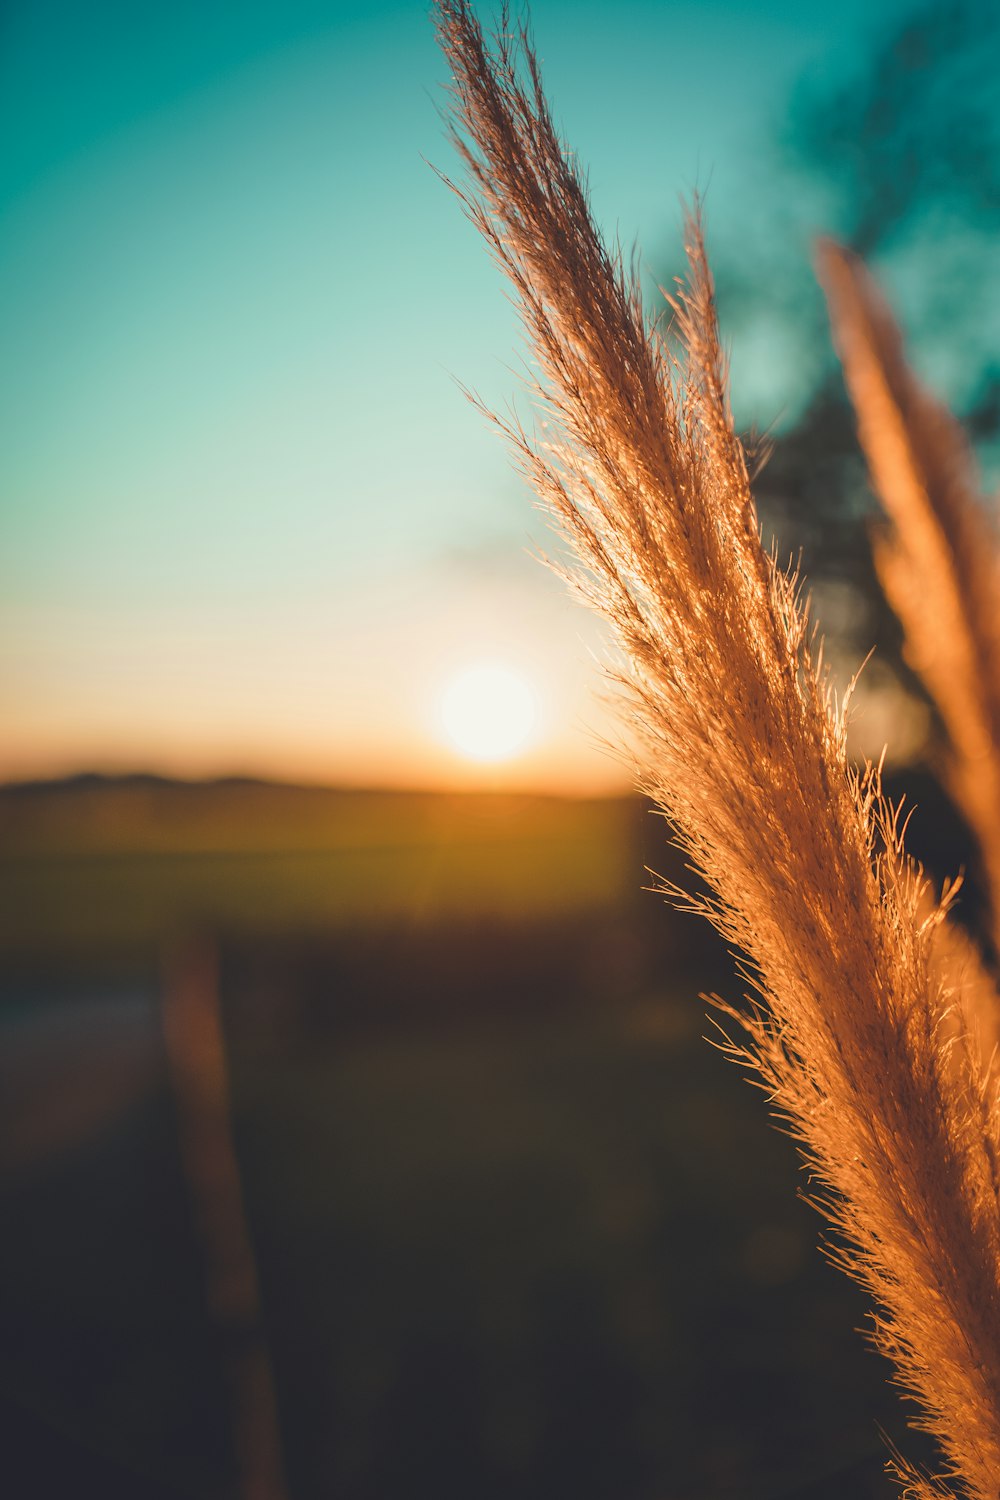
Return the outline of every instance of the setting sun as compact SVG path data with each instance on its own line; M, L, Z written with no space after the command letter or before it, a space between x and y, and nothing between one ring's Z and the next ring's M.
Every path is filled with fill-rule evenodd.
M484 663L469 668L454 677L445 689L441 702L441 720L448 739L465 757L482 762L499 762L513 756L527 744L535 728L538 708L535 693L526 679L516 671L498 664Z

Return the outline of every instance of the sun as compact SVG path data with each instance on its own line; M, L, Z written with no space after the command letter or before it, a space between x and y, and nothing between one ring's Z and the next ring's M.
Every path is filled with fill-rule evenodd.
M464 670L451 679L444 691L440 705L441 721L448 739L465 756L478 762L493 763L510 759L530 741L537 722L538 704L530 683L518 672L501 664L481 663Z

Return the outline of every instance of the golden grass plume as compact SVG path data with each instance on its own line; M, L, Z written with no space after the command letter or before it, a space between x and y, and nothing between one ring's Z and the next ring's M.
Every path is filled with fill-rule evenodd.
M698 219L689 221L689 281L674 300L676 349L669 348L644 313L635 269L595 231L583 185L554 129L529 37L503 14L494 45L488 45L467 0L437 0L439 38L452 68L453 135L473 184L462 200L511 284L537 360L545 436L534 441L514 423L504 426L519 460L578 559L574 585L611 623L628 664L622 674L639 740L641 783L673 821L715 894L703 907L724 936L748 955L759 999L742 1015L748 1054L809 1159L836 1236L834 1254L875 1297L874 1334L945 1454L941 1481L908 1476L914 1496L949 1494L995 1500L1000 1472L1000 1249L995 1112L987 1074L954 1026L954 992L943 982L935 949L944 912L927 906L927 884L902 854L899 817L882 799L877 771L855 776L846 762L844 709L831 700L797 584L762 548L745 457L731 419L710 274Z
M876 564L886 596L903 624L907 660L924 681L950 739L947 781L978 842L990 900L993 942L1000 951L1000 549L994 528L979 495L974 463L963 431L944 406L919 382L906 361L901 334L882 294L858 257L827 239L818 248L817 267L827 298L833 331L875 489L889 521L872 536Z

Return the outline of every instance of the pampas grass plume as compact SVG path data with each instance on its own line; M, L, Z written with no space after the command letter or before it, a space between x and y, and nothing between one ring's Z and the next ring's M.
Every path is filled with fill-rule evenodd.
M673 823L713 893L701 909L746 957L757 998L737 1014L747 1040L727 1045L757 1069L775 1109L802 1144L832 1231L832 1254L873 1295L873 1334L945 1455L939 1481L900 1470L918 1500L941 1494L996 1500L1000 1478L1000 1237L991 1082L956 1015L954 986L944 978L939 948L945 914L901 849L900 817L883 799L876 769L856 776L846 761L844 706L835 704L816 656L799 584L763 549L743 449L733 429L710 274L697 214L688 223L689 277L673 301L675 342L669 347L645 315L635 269L595 231L583 184L555 132L529 36L503 13L490 46L466 0L437 0L437 32L452 69L453 135L471 183L459 196L511 285L536 357L544 439L506 423L506 437L557 527L577 555L573 586L610 622L627 664L620 674L638 742L642 785Z
M921 385L906 361L901 335L887 304L859 257L830 241L822 241L817 251L817 269L826 293L834 336L858 420L859 435L888 523L873 534L876 566L886 595L904 627L906 656L936 705L949 739L948 782L979 844L991 907L993 941L1000 951L1000 550L993 525L979 496L974 463L964 433L944 406Z

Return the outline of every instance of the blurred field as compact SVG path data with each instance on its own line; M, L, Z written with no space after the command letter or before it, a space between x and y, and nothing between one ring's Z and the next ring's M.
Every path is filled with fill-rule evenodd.
M60 784L0 789L0 962L66 955L75 964L91 956L148 952L165 934L197 928L230 934L329 934L378 925L428 925L471 916L542 920L562 914L618 907L632 882L638 808L634 801L350 792L238 781L190 785L140 777L111 782L92 778Z
M728 960L694 920L675 918L640 888L646 863L680 874L661 827L638 803L374 796L229 783L204 789L142 780L2 792L3 847L0 943L0 1421L6 1494L17 1497L235 1497L233 1437L219 1335L206 1309L204 1255L182 1166L161 1037L159 953L184 930L197 931L218 953L235 1133L293 1500L722 1500L873 1500L890 1495L876 1423L901 1440L904 1414L855 1330L864 1320L863 1302L817 1255L818 1219L796 1196L804 1184L792 1146L768 1126L760 1097L707 1045L703 988L737 994Z

